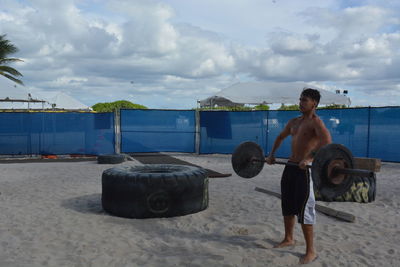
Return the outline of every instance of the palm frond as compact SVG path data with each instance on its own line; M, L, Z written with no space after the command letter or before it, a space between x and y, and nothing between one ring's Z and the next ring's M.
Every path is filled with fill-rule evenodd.
M8 74L2 73L0 70L0 75L1 75L13 81L18 84L23 85L25 84L20 80Z
M0 35L0 58L5 58L8 56L6 55L12 54L18 52L18 48L12 44L9 40L5 39L6 35Z
M3 72L8 73L14 76L23 76L20 72L13 68L8 66L0 66L0 72Z
M6 39L6 35L0 35L0 75L5 77L17 83L23 85L23 82L15 77L16 76L23 76L20 72L6 64L13 62L21 61L23 61L17 58L11 58L7 56L18 51L18 48L12 44L9 40Z
M7 64L13 62L23 62L23 60L16 58L0 58L0 65Z

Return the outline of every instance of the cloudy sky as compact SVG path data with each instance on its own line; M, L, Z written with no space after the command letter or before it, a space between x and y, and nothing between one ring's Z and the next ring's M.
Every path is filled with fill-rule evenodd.
M15 55L25 62L12 65L22 72L26 87L30 92L63 91L90 106L99 102L108 102L124 99L153 108L188 109L196 107L197 100L203 99L237 82L258 81L296 81L311 82L320 87L333 91L340 89L348 90L353 106L381 106L400 105L400 1L396 0L233 0L39 0L0 0L0 34L7 34L7 38L21 50Z

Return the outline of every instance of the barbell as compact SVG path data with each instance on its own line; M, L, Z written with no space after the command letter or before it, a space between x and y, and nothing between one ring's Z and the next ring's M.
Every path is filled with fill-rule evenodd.
M366 170L354 169L353 157L351 151L344 146L339 144L328 144L318 150L313 160L312 164L306 167L311 170L311 174L315 188L319 191L319 193L329 199L333 199L343 194L351 188L355 176L368 177L374 177L374 172ZM236 174L244 178L252 178L258 175L262 170L266 161L264 153L261 147L257 144L253 142L248 141L242 143L237 147L232 155L232 166ZM297 163L281 161L275 161L275 164L298 166Z

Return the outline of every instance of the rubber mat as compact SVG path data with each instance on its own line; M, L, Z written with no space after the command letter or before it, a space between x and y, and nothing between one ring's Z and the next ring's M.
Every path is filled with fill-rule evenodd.
M169 155L164 154L160 153L133 153L129 155L136 160L144 164L173 164L186 165L199 167L203 168L204 167L199 166L183 160L178 159ZM220 173L216 171L204 168L204 169L206 169L208 177L213 178L219 178L228 177L232 175L231 173L226 174Z

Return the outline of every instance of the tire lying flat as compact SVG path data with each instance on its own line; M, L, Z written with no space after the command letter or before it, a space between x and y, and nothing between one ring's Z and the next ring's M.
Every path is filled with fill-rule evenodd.
M119 154L110 154L106 155L99 155L97 158L98 165L99 164L118 164L124 162L126 158L125 155Z
M208 207L208 179L206 175L206 170L197 167L182 165L151 164L140 166L120 166L105 170L102 175L102 205L104 210L113 215L129 218L148 218L180 216L195 213L204 210Z

